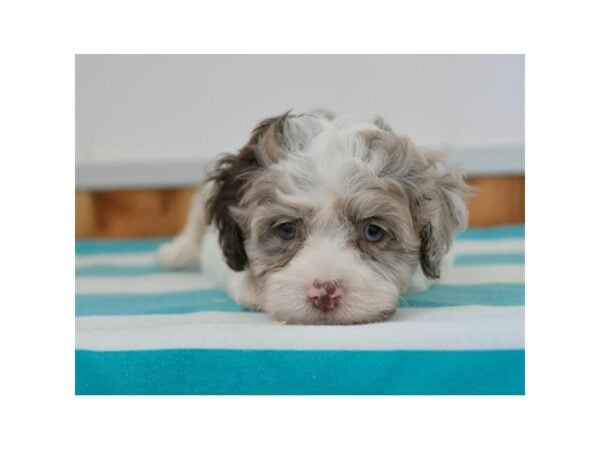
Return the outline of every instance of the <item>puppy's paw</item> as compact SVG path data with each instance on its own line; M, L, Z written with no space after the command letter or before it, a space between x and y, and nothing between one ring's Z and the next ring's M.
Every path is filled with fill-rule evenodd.
M233 299L242 307L247 310L254 311L261 311L261 309L256 298L253 296L237 296L237 297Z
M418 292L426 290L430 288L434 281L427 279L420 267L417 267L411 278L408 290L408 292Z
M162 245L157 252L157 257L159 264L166 268L171 269L199 268L199 253L197 244L191 239L187 238L184 236L180 236L172 241Z
M261 309L253 282L250 275L247 273L235 273L229 280L225 288L226 291L231 298L242 307L247 310L260 311Z
M253 311L260 311L261 309L259 305L258 299L253 288L245 284L229 290L229 294L242 308Z

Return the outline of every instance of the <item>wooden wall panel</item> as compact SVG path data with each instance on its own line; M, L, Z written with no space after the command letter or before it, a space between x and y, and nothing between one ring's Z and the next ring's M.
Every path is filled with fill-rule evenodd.
M194 189L147 190L136 190L78 193L76 200L76 227L77 237L136 237L167 236L176 234L183 226L187 217L187 213ZM91 215L88 205L91 205L94 212ZM84 225L78 226L81 221Z
M76 236L80 238L101 237L142 237L175 235L184 226L190 201L195 188L179 189L127 190L100 192L76 192ZM469 179L469 184L478 189L477 195L469 201L470 226L484 226L515 223L523 223L525 218L524 176L512 177L486 177Z
M89 192L76 192L75 201L75 210L76 214L75 221L75 232L77 237L95 236L98 232L97 227L97 219L96 208L94 200L94 194Z
M525 180L523 176L491 177L472 178L468 180L469 184L478 190L476 194L469 202L469 221L471 226L487 226L518 223L524 223L525 219Z

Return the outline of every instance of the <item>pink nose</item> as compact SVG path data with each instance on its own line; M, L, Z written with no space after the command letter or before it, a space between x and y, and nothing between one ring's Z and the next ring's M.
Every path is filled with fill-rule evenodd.
M337 308L344 293L338 281L325 281L315 280L308 290L308 297L311 303L317 308L325 312L330 311Z

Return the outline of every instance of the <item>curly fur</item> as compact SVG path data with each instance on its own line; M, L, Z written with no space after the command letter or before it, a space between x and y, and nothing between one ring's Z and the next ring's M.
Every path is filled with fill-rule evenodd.
M443 259L450 249L454 233L467 225L466 199L470 192L462 172L445 166L439 156L418 151L409 139L398 135L378 116L366 118L334 117L327 113L295 114L288 113L259 122L247 144L236 153L227 155L218 160L201 192L201 212L190 216L191 223L202 221L209 225L207 234L216 233L222 258L232 272L225 279L225 289L242 304L264 310L276 320L292 323L361 323L385 319L395 310L399 296L408 289L414 276L422 274L431 279L440 278ZM202 254L204 226L189 226L176 241L182 243L161 249L161 259L167 267L178 253L189 252L190 243L198 243L194 249L204 266L214 264L209 255ZM329 280L339 287L344 296L334 310L314 308L306 290ZM385 231L380 241L372 242L365 239L364 228L373 224ZM277 224L294 223L295 235L287 241L277 234ZM184 237L195 232L195 239Z

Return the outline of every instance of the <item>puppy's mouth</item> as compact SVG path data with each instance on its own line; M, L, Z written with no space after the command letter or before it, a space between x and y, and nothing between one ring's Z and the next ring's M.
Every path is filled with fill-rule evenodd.
M396 312L396 308L387 310L368 317L352 317L348 314L340 314L337 310L327 311L322 311L315 308L314 313L311 317L297 317L289 318L286 320L276 320L279 324L300 325L357 325L373 323L385 321L391 318Z

